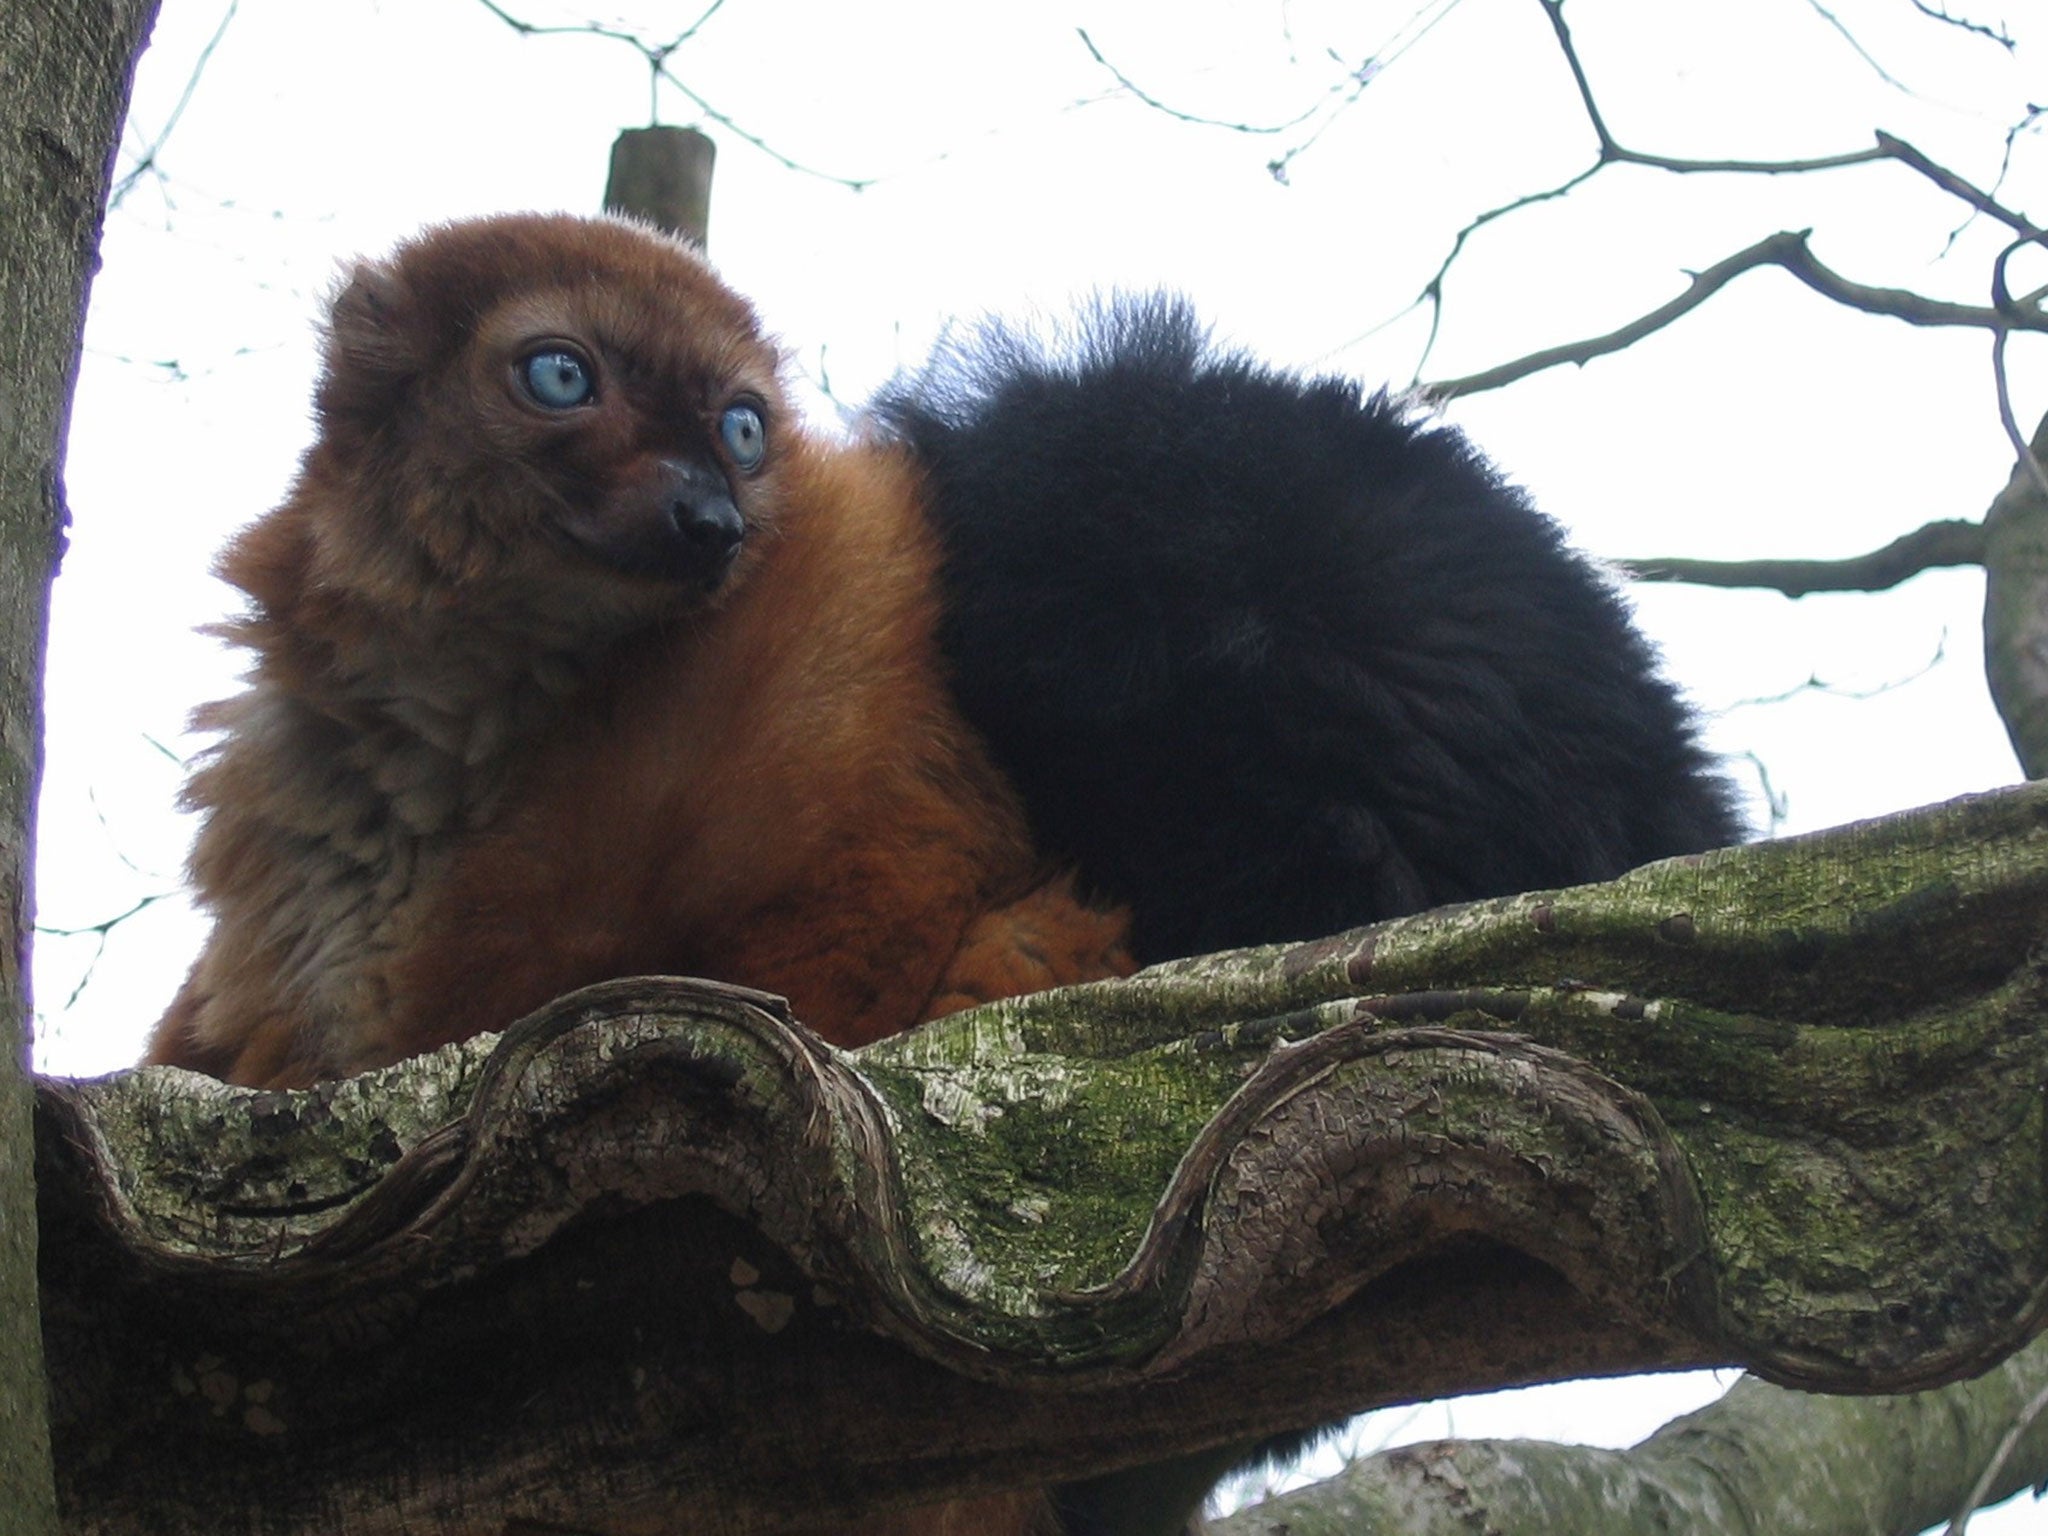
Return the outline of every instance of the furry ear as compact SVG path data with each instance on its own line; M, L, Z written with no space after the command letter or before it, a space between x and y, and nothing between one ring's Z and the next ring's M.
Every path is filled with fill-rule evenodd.
M387 416L395 394L422 369L425 361L419 354L421 332L413 314L417 307L405 281L391 263L357 262L333 293L326 330L325 365L316 401L322 419L380 420Z

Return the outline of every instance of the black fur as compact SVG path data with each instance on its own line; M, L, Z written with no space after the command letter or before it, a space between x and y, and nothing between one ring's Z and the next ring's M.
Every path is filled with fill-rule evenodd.
M1448 902L1607 878L1654 858L1728 844L1741 833L1729 794L1611 584L1458 434L1343 379L1295 377L1214 347L1183 302L1162 298L1110 303L1061 346L992 326L885 390L872 411L927 464L949 587L944 637L962 706L1021 791L1045 848L1073 859L1096 888L1133 906L1141 962L1326 933Z

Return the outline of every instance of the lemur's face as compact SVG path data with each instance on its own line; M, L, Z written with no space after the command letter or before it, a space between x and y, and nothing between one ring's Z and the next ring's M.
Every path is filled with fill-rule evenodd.
M361 266L335 301L327 374L319 394L325 443L362 478L357 504L378 509L385 526L370 531L413 552L425 599L452 606L507 607L566 624L612 611L621 620L705 602L738 582L777 522L779 441L788 425L773 350L750 308L681 245L630 224L513 216L435 230L381 264Z

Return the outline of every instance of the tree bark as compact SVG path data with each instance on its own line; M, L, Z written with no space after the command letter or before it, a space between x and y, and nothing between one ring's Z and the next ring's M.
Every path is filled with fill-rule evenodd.
M1792 1392L1746 1377L1718 1402L1672 1422L1626 1452L1528 1441L1447 1441L1405 1447L1361 1459L1323 1483L1269 1499L1210 1525L1211 1536L1357 1536L1369 1532L1400 1532L1407 1536L1466 1536L1477 1528L1526 1536L1630 1536L1643 1531L1768 1532L1775 1536L1911 1536L1958 1513L1954 1490L1971 1488L2026 1405L2048 1386L2048 1342L2038 1341L1980 1379L1901 1397L1828 1397ZM2037 1417L2006 1460L1983 1500L1995 1503L2039 1481L2048 1467L2048 1415Z
M2029 446L2036 464L2020 462L1986 516L1987 580L1984 620L1985 661L1989 689L2023 769L2029 778L2048 776L2048 494L2042 490L2042 475L2048 472L2048 417L2043 418Z
M307 1093L256 1093L161 1069L44 1088L41 1157L60 1496L75 1532L208 1532L231 1507L245 1532L496 1532L508 1521L594 1532L794 1530L874 1509L1086 1476L1422 1397L1618 1371L1739 1363L1783 1383L1842 1392L1912 1391L1983 1372L2037 1332L2048 1293L2042 1083L2048 1080L2048 787L2030 786L1819 835L1652 865L1609 884L1453 907L1319 942L1178 962L1127 980L990 1005L852 1054L825 1047L760 994L677 980L614 983L562 1001L505 1033Z
M0 12L0 171L0 373L8 397L0 403L0 1488L10 1531L55 1532L56 1523L36 1285L37 1240L27 1057L30 1009L27 988L34 803L41 763L41 685L49 593L65 524L61 482L66 423L113 153L136 58L156 12L153 0L55 0Z

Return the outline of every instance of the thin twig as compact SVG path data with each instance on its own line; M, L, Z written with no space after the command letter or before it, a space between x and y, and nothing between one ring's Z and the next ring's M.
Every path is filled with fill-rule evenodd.
M2001 1440L1989 1462L1948 1527L1945 1536L1964 1536L1969 1518L1982 1504L2022 1435L2044 1411L2048 1411L2048 1387L2044 1387L2023 1408Z
M1422 291L1402 313L1407 313L1427 303L1431 310L1430 326L1418 363L1418 374L1432 352L1440 330L1443 304L1443 286L1451 268L1470 239L1491 222L1535 204L1564 197L1599 171L1604 161L1590 167L1552 188L1526 195L1483 212L1467 223L1455 236L1450 250ZM1346 345L1363 338L1353 337Z
M1294 117L1275 124L1256 124L1212 118L1173 107L1142 88L1104 55L1085 28L1076 27L1076 32L1092 58L1115 78L1120 87L1148 107L1177 120L1200 126L1217 127L1240 133L1266 135L1281 133L1306 121L1317 111L1322 103L1315 103Z
M1381 75L1424 39L1462 0L1428 0L1393 35L1386 46L1354 65L1328 48L1323 51L1345 73L1325 88L1324 97L1293 117L1279 123L1263 124L1216 118L1175 107L1145 89L1108 58L1083 27L1075 30L1095 62L1110 74L1120 90L1162 114L1182 122L1247 134L1274 135L1289 131L1320 116L1322 121L1305 137L1268 162L1266 171L1284 185L1292 162L1313 147ZM1283 10L1281 25L1283 39L1292 63L1300 64L1289 22Z
M1915 94L1902 82L1888 72L1839 18L1817 0L1808 0L1809 6L1843 38L1854 52L1887 84L1909 95Z
M716 107L679 77L669 64L670 57L719 11L725 0L714 0L690 25L665 44L652 44L633 33L593 22L573 25L538 25L516 17L492 0L478 0L479 4L522 36L544 36L581 34L623 43L635 49L648 64L653 78L666 81L690 101L702 115L789 170L859 192L874 183L875 178L851 178L819 170L788 155Z
M1909 0L1915 9L1929 18L1985 38L2002 46L2010 53L2016 52L2017 46L2013 38L2001 27L1995 28L1991 26L1950 15L1946 10L1929 5L1925 0Z
M169 137L194 95L200 79L238 9L239 0L231 0L211 37L198 56L177 102L155 137L132 167L115 186L109 196L109 207L117 207L143 176L157 170L159 157Z
M478 0L484 7L516 32L526 36L540 36L580 34L597 36L628 43L653 61L665 58L688 40L721 9L726 0L714 0L693 22L666 45L651 45L635 34L595 22L549 25L530 23L509 13L493 0Z
M1773 695L1754 696L1737 700L1717 713L1725 715L1742 708L1768 707L1784 703L1806 694L1820 694L1828 697L1861 702L1877 698L1910 685L1933 672L1946 658L1947 629L1943 628L1934 652L1927 662L1904 676L1892 677L1869 688L1852 688L1825 680L1814 674L1802 682Z
M1434 13L1419 21L1431 7L1426 5L1408 19L1396 33L1390 43L1355 67L1347 66L1347 83L1331 87L1333 92L1341 91L1344 99L1327 108L1322 123L1304 139L1290 146L1283 154L1268 162L1266 170L1278 182L1286 186L1292 161L1309 151L1363 95L1365 90L1426 37L1459 4L1461 0L1434 0ZM1331 58L1341 64L1346 63L1331 51Z
M789 170L859 192L874 184L877 178L854 178L823 171L803 163L784 153L714 106L665 65L660 68L660 75L693 103L703 115Z
M45 936L66 938L96 935L103 937L112 931L115 927L175 893L171 892L158 892L140 898L128 909L98 923L76 927L59 927L39 922L35 924L34 932Z
M1774 784L1764 759L1754 750L1746 750L1736 755L1749 763L1757 777L1769 822L1765 835L1774 836L1789 817L1789 797Z
M175 893L159 892L141 898L127 910L96 924L75 928L64 928L38 923L33 928L38 935L65 938L91 936L96 939L96 945L63 1005L63 1011L67 1011L76 1004L96 973L97 965L104 956L109 937L115 927Z

